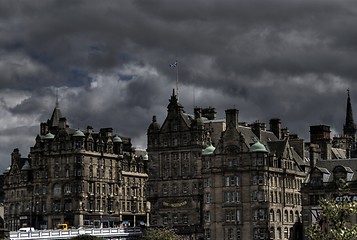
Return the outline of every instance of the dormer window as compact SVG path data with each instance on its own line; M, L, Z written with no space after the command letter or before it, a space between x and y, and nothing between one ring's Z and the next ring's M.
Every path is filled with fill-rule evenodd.
M344 182L348 181L347 176L349 172L351 172L353 173L351 169L347 169L343 166L336 166L333 170L334 181L337 185L342 179ZM348 171L349 170L351 171Z

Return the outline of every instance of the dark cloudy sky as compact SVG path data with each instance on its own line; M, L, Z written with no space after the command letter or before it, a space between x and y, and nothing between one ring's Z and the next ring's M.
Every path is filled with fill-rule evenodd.
M168 66L178 58L179 64L179 97L187 112L192 113L194 105L202 107L214 106L222 119L225 109L235 107L240 110L240 121L252 122L259 120L268 123L270 118L281 118L283 125L307 140L310 125L324 124L332 126L333 134L341 133L345 116L347 88L351 90L352 104L357 113L357 1L295 0L261 0L250 1L228 0L221 1L205 0L104 1L1 0L0 5L0 166L1 173L9 164L11 151L17 147L25 158L39 131L39 124L49 118L54 108L58 89L60 109L72 128L85 129L89 124L97 131L103 127L113 127L115 132L132 138L133 145L144 149L146 145L146 130L154 114L162 124L166 113L166 109L172 90L176 85L176 70Z

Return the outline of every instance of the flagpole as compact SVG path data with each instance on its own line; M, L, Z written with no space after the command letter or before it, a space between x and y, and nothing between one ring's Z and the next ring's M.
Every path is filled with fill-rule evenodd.
M177 69L176 74L177 72L176 77L176 85L177 99L179 99L179 92L178 79L178 75L179 65L177 59L176 61L177 65L177 67L176 71Z

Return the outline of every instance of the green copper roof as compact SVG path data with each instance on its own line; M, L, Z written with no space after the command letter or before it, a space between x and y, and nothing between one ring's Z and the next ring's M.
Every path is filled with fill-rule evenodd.
M211 144L203 150L202 151L202 155L212 155L214 153L215 149L215 147Z
M31 170L31 167L28 161L26 161L21 170L23 171L27 171Z
M121 143L122 141L122 140L119 136L115 136L113 139L113 142L116 143Z
M55 136L51 133L50 132L46 134L43 138L44 139L54 139Z
M266 148L263 144L258 141L252 145L249 150L251 152L263 152L267 153L268 152Z
M12 166L8 166L4 172L4 173L8 173L10 171L11 167Z
M85 137L85 135L82 131L78 130L76 130L73 135L73 137Z

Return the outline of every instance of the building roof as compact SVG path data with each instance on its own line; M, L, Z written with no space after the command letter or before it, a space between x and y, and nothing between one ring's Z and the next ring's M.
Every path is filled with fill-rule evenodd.
M78 129L78 130L75 131L72 136L75 137L85 137L85 135L82 131Z
M348 158L346 156L346 151L345 149L337 148L331 148L332 158L337 159L344 159Z
M215 147L211 144L208 146L203 150L202 151L202 155L212 155L214 153L215 149Z
M329 173L333 173L333 172L335 168L340 166L344 168L346 172L350 174L350 179L346 179L349 181L357 181L357 158L352 158L354 159L341 159L325 160L321 160L317 161L316 166L319 170L324 172L325 173L329 172ZM327 180L327 182L329 182L334 181L333 176L333 174L331 174Z
M249 150L251 152L263 152L268 153L267 149L266 148L263 144L258 141L252 145Z

